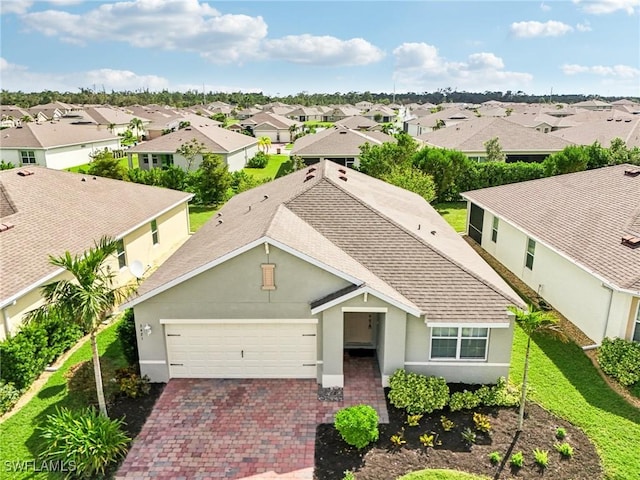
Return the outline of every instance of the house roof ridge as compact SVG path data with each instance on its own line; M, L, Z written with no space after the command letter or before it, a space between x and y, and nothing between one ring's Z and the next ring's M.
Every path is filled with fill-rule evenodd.
M363 201L344 188L333 179L327 178L327 181L342 191L357 202L374 213L384 220L390 223L421 243L432 251L458 268L465 273L471 276L504 298L510 301L515 301L508 296L494 285L476 273L460 264L460 263L431 244L427 242L421 237L412 232L371 205ZM406 297L406 294L385 280L384 281L404 296Z

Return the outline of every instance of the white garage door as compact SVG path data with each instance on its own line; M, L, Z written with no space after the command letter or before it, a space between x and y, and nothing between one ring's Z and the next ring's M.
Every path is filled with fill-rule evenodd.
M316 323L252 323L248 320L244 323L213 323L189 324L167 323L165 329L170 378L316 378Z

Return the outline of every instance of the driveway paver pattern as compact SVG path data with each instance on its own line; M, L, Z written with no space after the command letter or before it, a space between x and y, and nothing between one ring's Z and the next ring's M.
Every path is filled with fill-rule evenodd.
M318 386L315 380L281 379L172 379L165 388L141 432L116 476L118 480L138 479L143 480L267 479L308 480L313 478L315 432L318 423L331 422L336 411L342 407L363 403L372 405L378 410L381 422L388 422L384 393L374 359L345 357L344 373L345 377L344 400L340 402L322 402L317 400Z

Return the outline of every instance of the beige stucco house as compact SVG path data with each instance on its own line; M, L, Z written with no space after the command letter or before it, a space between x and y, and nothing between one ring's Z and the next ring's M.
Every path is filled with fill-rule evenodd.
M117 257L112 260L112 267L117 272L116 283L123 284L134 280L129 268L134 261L138 261L147 269L155 267L189 236L188 204L193 194L115 180L32 166L0 171L0 309L2 313L0 332L0 340L14 333L21 326L24 314L41 305L40 287L61 277L63 271L49 263L49 255L58 256L69 250L72 254L80 254L106 234L121 241Z
M632 165L619 165L598 169L467 192L462 195L468 202L468 233L488 252L597 343L605 337L617 337L640 341L640 226L640 168Z
M508 374L514 320L507 310L509 304L523 305L520 299L427 202L417 195L329 161L324 161L233 197L219 212L142 284L137 296L122 307L134 307L136 323L141 333L138 344L141 371L158 383L174 378L314 378L325 387L343 387L343 350L357 347L376 351L384 385L396 368L442 376L453 382L491 382Z

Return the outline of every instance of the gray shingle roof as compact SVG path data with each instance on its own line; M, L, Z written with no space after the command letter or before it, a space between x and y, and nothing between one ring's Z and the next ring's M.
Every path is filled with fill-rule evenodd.
M21 127L16 127L5 129L0 132L1 141L0 148L32 148L37 149L54 147L68 145L73 145L113 139L118 139L118 136L110 132L105 128L99 129L93 125L73 125L62 122L46 122L40 124L33 122L23 124Z
M0 201L1 223L10 222L15 227L0 233L0 304L19 292L56 271L48 262L48 255L59 255L68 250L74 253L81 253L103 235L118 236L136 226L152 219L164 210L192 198L187 193L99 177L95 180L90 176L38 167L28 167L35 174L23 177L18 175L18 169L0 171Z
M507 304L523 304L511 289L421 197L355 171L348 169L345 182L339 165L326 161L286 176L233 197L220 211L222 223L213 217L147 280L143 283L138 293L141 300L212 266L264 237L270 238L343 274L355 285L365 285L395 301L424 314L429 321L484 322L504 321Z
M311 155L339 155L360 156L360 146L366 143L373 145L380 145L385 142L395 142L394 138L381 132L375 131L362 132L346 128L341 126L337 126L322 131L316 134L306 135L296 140L291 151L292 155L310 156Z
M636 168L628 164L609 167L467 192L463 196L513 224L537 240L550 246L586 269L594 272L618 288L640 291L640 249L632 249L621 244L621 238L627 234L640 235L640 176L635 177L625 176L623 171Z

